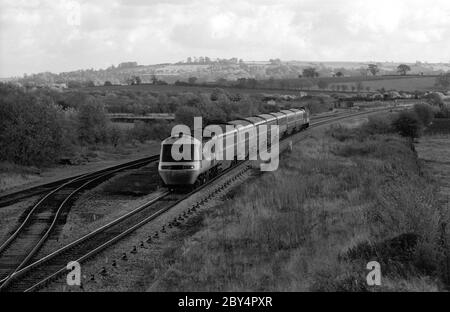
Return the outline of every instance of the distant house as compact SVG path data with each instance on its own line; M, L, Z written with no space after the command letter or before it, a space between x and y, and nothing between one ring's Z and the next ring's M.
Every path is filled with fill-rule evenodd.
M50 85L51 90L52 89L59 90L63 90L68 88L68 87L66 83L54 83Z

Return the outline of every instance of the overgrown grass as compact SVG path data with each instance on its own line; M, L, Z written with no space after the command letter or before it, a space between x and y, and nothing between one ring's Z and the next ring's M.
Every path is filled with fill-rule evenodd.
M35 167L30 167L18 165L10 162L0 162L0 193L16 186L31 182L35 180L39 179L39 175L41 171Z
M421 169L413 146L408 140L392 134L381 134L368 130L369 125L353 129L336 128L323 137L311 137L304 141L282 162L279 169L243 186L224 204L205 215L202 228L173 253L172 264L164 264L168 271L153 284L152 290L245 291L307 291L420 290L431 291L442 289L448 275L445 266L448 236L443 225L449 220L437 201L435 187ZM375 289L366 285L366 263L372 260L380 261L382 273L382 285Z

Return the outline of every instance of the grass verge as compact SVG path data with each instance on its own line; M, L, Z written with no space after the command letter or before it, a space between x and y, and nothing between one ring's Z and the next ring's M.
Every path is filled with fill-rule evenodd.
M366 130L362 127L351 128L334 127L324 135L311 135L282 160L279 169L241 187L224 203L204 215L196 231L175 248L167 246L167 253L171 255L169 263L160 263L165 269L148 289L162 291L434 291L444 289L448 283L448 232L445 227L448 222L448 214L438 201L437 188L420 164L411 141L392 134ZM373 259L381 263L382 285L376 287L366 286L366 264Z

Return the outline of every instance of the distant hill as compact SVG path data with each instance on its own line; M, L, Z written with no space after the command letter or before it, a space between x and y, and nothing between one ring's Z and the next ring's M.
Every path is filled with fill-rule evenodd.
M264 61L246 61L235 59L212 61L208 58L199 61L181 62L171 64L139 65L135 62L127 62L104 69L95 70L91 69L73 71L56 74L47 72L29 75L15 80L22 84L41 85L68 84L101 85L108 81L114 85L132 84L137 76L140 83L164 82L171 84L177 81L187 81L194 76L197 83L224 81L235 81L241 78L251 78L259 80L276 79L289 79L298 78L305 68L311 67L315 68L320 77L333 77L339 72L345 77L367 75L367 67L370 62L365 63L359 62L310 62L274 60ZM412 64L408 64L411 68L410 74L436 75L450 70L450 64L432 64L416 62ZM380 70L378 75L397 75L397 66L401 63L379 63L373 62Z

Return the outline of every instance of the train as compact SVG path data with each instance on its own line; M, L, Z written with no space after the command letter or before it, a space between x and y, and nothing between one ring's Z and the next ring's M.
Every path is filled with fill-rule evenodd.
M160 160L158 167L158 171L164 186L172 188L188 188L197 187L233 165L237 164L239 160L247 159L259 151L259 147L265 146L269 149L275 133L271 133L272 126L278 126L278 140L309 127L310 115L309 110L303 107L283 110L276 112L262 114L234 120L221 124L213 125L223 130L217 135L213 134L204 136L200 139L185 133L173 134L161 142ZM230 157L213 157L203 157L205 145L213 146L213 142L220 140L224 155L234 155ZM187 157L174 157L173 148L183 152ZM238 138L244 137L245 148L239 148ZM257 139L258 144L250 144L252 139Z

